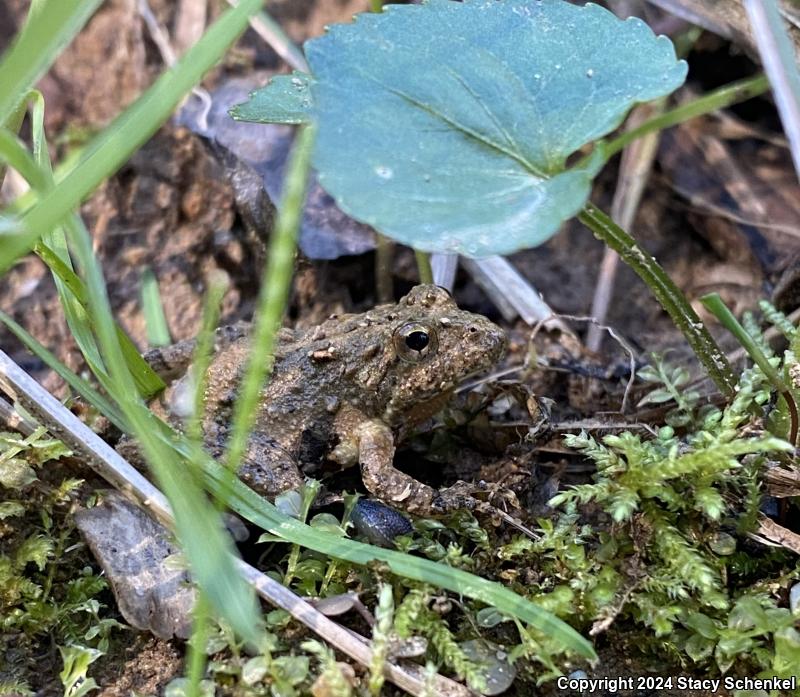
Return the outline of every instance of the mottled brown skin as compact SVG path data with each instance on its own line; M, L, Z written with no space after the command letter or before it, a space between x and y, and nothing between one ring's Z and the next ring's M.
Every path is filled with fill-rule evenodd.
M506 343L503 331L484 317L460 310L446 291L433 285L417 286L397 304L380 306L366 313L334 317L307 331L282 330L278 344L272 378L264 391L240 477L261 494L270 497L301 485L304 473L311 473L327 458L345 466L359 463L366 488L376 497L412 513L431 515L474 504L461 485L439 492L396 470L392 464L396 443L408 426L427 418L440 409L451 390L468 375L490 368L501 356ZM204 431L207 447L216 457L222 454L228 435L233 405L249 351L249 336L233 336L218 350L209 368ZM168 396L172 412L180 416L189 381L183 377Z

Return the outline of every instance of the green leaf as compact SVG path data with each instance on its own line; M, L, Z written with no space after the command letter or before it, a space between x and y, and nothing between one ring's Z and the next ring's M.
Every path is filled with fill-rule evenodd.
M698 634L694 634L688 639L684 647L686 654L694 661L698 663L708 658L713 652L715 645L715 641L704 637Z
M289 75L279 75L272 78L266 86L251 93L247 102L233 107L229 113L236 120L265 123L304 124L312 121L313 101L310 88L314 81L310 75L296 71Z
M21 517L25 512L25 508L21 503L14 501L5 501L0 503L0 521L10 517Z
M684 620L684 624L705 638L711 640L717 639L719 634L716 626L713 620L703 613L695 612L690 615Z
M362 14L354 24L333 26L326 35L305 44L311 69L313 109L320 126L314 161L321 182L344 211L399 241L423 250L458 252L472 256L505 253L539 244L554 234L562 221L579 212L588 197L591 180L605 161L600 147L576 168L565 170L567 157L584 145L614 130L634 104L666 95L683 83L687 65L676 59L672 44L635 18L624 21L597 5L575 6L561 0L432 0L422 5L392 5L382 14Z
M32 467L26 462L19 458L11 458L4 461L0 459L0 486L10 489L22 489L29 485L37 479L36 474Z
M88 666L101 656L103 652L93 648L76 645L59 646L64 666L59 676L64 686L64 694L73 697L77 697L87 694L92 690L98 688L93 678L87 678Z
M774 667L779 675L786 677L791 677L796 675L797 667L800 663L800 632L793 627L784 627L775 633L774 637L775 649L775 654Z
M740 632L743 632L755 628L763 632L769 631L771 627L765 611L756 598L745 596L738 600L729 615L727 624L730 629Z
M37 80L41 78L59 54L81 29L102 0L50 0L29 16L28 21L10 49L4 54L0 66L0 124L4 123Z
M48 559L53 554L54 541L42 535L35 535L27 538L20 544L14 554L17 567L22 568L28 563L34 563L41 572L43 570Z

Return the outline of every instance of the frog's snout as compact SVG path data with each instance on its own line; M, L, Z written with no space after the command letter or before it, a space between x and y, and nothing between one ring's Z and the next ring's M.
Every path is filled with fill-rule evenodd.
M495 325L488 335L488 341L489 345L488 352L491 357L492 363L499 361L505 353L507 346L507 337L504 331Z
M480 325L476 323L468 326L465 338L467 342L472 344L470 352L478 351L480 356L479 361L487 366L496 363L504 355L507 343L506 333L498 326L485 319Z

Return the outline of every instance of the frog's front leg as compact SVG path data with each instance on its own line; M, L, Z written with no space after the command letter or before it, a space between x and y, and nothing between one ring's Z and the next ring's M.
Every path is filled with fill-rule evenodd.
M251 435L238 474L242 481L263 496L271 500L280 494L286 491L299 489L303 485L304 478L294 457L275 440L262 433L256 432Z
M332 454L332 458L343 465L358 462L365 487L376 497L409 513L426 516L443 514L454 510L474 507L477 502L458 485L440 491L422 483L395 468L393 464L395 446L393 432L384 422L368 418L353 408L338 416L336 427L340 442Z

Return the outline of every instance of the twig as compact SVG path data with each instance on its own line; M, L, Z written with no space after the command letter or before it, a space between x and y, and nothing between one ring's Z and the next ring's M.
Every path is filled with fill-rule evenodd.
M20 402L44 424L52 434L86 457L87 464L99 475L143 507L160 522L171 529L173 522L172 512L165 496L114 450L13 362L4 352L0 349L0 387L13 399ZM352 638L346 630L330 620L287 588L242 560L235 560L238 570L264 600L286 611L326 641L362 665L369 666L373 656L370 649ZM419 672L387 662L385 666L386 677L396 685L414 695L422 695L425 691L425 683ZM475 695L469 689L442 676L436 676L436 692L460 696Z
M780 546L793 552L800 555L800 535L780 525L776 522L761 514L758 521L757 535L751 533L751 537L764 543L764 538L775 546Z
M763 63L771 84L783 127L789 141L796 172L800 175L800 74L797 69L795 54L775 0L743 0L751 23L755 40Z
M159 52L166 66L171 67L177 62L177 57L171 45L169 37L166 31L158 21L151 9L147 0L138 0L138 11L146 25L149 33ZM195 85L192 89L192 93L201 101L202 108L198 116L198 122L203 130L208 130L208 114L212 106L212 101L208 91Z
M455 283L455 279L459 261L459 257L455 254L433 253L430 259L433 277L433 282L437 285L444 288L452 292Z
M293 69L305 72L309 72L309 67L302 52L290 39L277 22L270 17L267 13L262 11L250 19L250 25L257 34ZM238 4L236 0L227 0L228 4L234 7Z
M630 391L631 391L635 382L636 372L636 367L635 352L628 342L610 326L602 325L598 323L595 317L591 316L581 316L560 314L556 317L576 322L588 322L597 326L602 331L606 332L621 346L628 356L630 374L625 389L620 409L620 412L624 414L627 408L627 403ZM540 329L543 323L541 322L534 327L529 342L533 340Z
M518 315L529 325L544 323L544 327L550 330L556 329L571 334L570 329L564 324L530 284L504 257L492 256L478 260L466 258L461 259L462 265L496 305L506 320L511 321Z
M208 0L180 0L175 13L174 40L178 53L182 53L202 35L206 25L208 12Z
M625 230L631 230L635 215L638 209L656 156L660 135L660 131L655 131L633 142L623 151L618 178L611 209L611 218ZM619 263L619 256L611 247L606 247L600 268L590 313L599 322L589 326L586 339L586 346L590 351L599 352L604 334L600 325L605 323L612 297L616 275ZM660 100L654 107L641 106L634 110L628 122L628 130L638 126L649 118L664 111L664 100Z
M783 223L772 223L762 219L748 218L737 214L704 198L702 195L668 181L667 185L677 194L686 200L685 208L702 215L708 215L722 218L741 225L754 227L763 230L773 231L794 238L800 238L800 226Z

